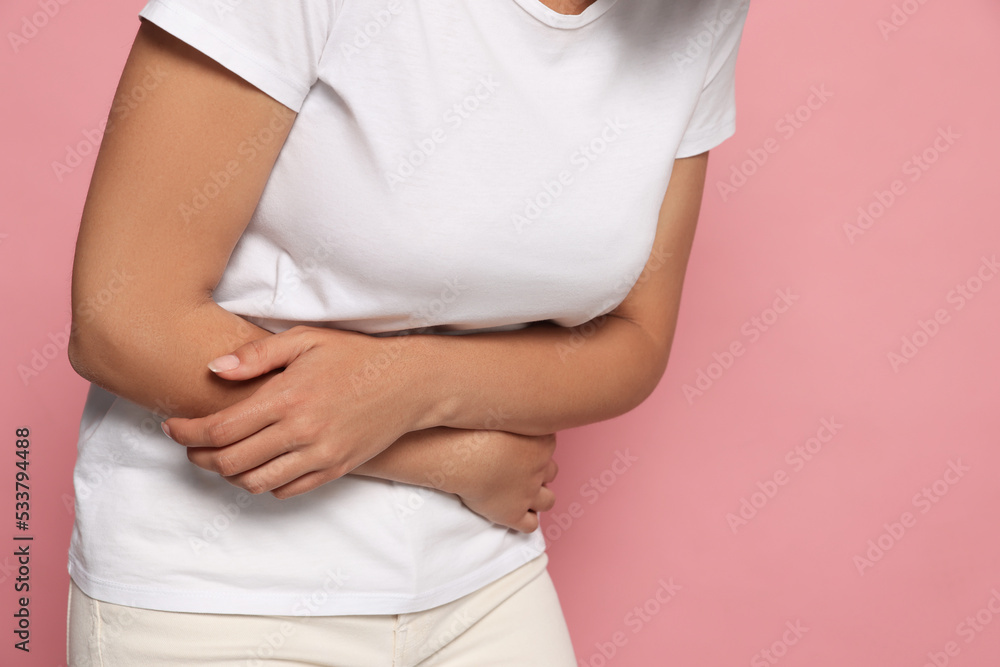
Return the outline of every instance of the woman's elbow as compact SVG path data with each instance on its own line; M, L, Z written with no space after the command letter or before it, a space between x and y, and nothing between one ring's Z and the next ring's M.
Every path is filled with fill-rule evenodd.
M70 365L77 374L88 381L97 382L102 374L99 367L99 357L92 352L96 346L92 343L95 333L91 324L82 323L78 317L74 316L67 348L67 355Z
M75 296L72 301L72 321L67 350L67 356L71 366L79 376L105 387L107 378L115 374L115 368L122 363L126 351L133 348L133 339L141 334L137 323L148 318L135 316L139 310L134 303L127 303L125 299L120 298L96 307L93 299L82 299Z

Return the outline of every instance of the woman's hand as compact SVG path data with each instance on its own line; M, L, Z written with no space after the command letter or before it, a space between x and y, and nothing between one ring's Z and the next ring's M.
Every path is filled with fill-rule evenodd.
M175 441L188 447L188 459L200 467L219 473L231 483L255 494L270 491L280 499L305 493L341 476L383 451L402 435L416 428L427 407L418 403L426 393L420 390L407 355L386 356L388 338L374 337L356 332L299 325L279 334L251 341L229 355L240 362L237 368L216 371L216 375L227 380L243 380L283 368L247 399L205 417L191 419L176 417L164 421L164 431Z
M474 512L493 522L526 533L533 532L539 525L538 512L551 510L555 503L555 493L545 486L557 476L558 466L552 457L556 444L556 434L533 436L491 430L463 430L466 436L453 448L459 459L455 463L458 470L446 477L443 488L459 496L463 503Z

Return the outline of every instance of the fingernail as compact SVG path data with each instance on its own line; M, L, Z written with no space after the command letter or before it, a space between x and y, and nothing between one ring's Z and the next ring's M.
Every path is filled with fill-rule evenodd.
M240 363L239 358L234 355L224 355L209 362L208 368L214 372L219 372L232 370L238 367Z
M169 437L171 437L171 436L169 428L165 422L161 422L161 428L165 434Z

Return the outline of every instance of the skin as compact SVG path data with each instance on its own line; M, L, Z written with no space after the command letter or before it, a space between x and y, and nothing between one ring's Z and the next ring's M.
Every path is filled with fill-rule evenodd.
M547 6L551 9L559 13L569 15L578 15L597 0L538 0L543 4Z
M301 494L346 474L365 475L426 486L457 494L472 510L497 523L529 533L538 527L537 513L553 508L555 497L548 487L558 470L553 458L556 431L607 419L631 410L652 392L665 369L676 324L682 285L700 207L708 153L676 160L659 218L653 252L645 270L620 306L588 327L566 328L540 323L522 330L458 336L416 335L401 341L334 329L299 327L274 335L219 307L210 297L257 202L295 114L209 58L147 22L142 22L115 97L123 101L153 67L163 80L126 113L112 113L97 159L80 226L72 279L73 325L68 354L75 371L93 383L159 414L192 463L216 472L238 487L283 498ZM274 134L195 218L185 220L178 209L236 154L238 146L267 126ZM392 351L392 370L359 386L348 379L372 358ZM243 362L235 371L212 373L207 361L233 352ZM94 314L94 297L114 285L114 298ZM568 363L559 356L560 345L575 349Z

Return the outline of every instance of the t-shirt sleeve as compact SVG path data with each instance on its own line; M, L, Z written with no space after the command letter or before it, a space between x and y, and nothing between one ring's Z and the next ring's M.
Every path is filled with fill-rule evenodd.
M149 21L208 56L279 102L297 112L317 77L318 66L332 26L338 0L151 0L139 11L139 17Z
M736 129L735 76L737 57L745 21L749 7L749 0L740 0L738 4L727 2L729 14L721 12L718 20L725 26L714 39L711 49L705 83L676 154L677 158L688 157L702 153L715 147L734 134Z

